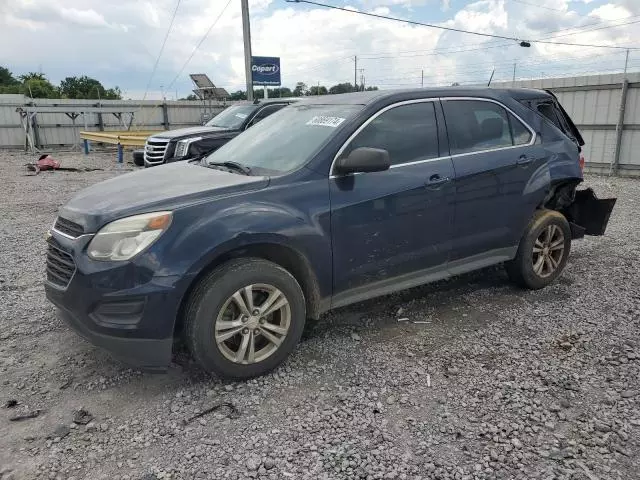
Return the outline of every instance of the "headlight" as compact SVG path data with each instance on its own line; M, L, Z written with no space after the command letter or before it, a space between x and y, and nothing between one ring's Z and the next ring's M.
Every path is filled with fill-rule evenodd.
M184 139L177 142L175 151L174 156L177 158L181 158L187 156L188 154L191 143L196 142L202 139L202 137L197 137L193 138Z
M122 261L130 259L147 248L167 230L171 223L173 213L164 211L145 214L128 217L111 222L102 228L89 243L88 250L89 257L96 260L109 261Z

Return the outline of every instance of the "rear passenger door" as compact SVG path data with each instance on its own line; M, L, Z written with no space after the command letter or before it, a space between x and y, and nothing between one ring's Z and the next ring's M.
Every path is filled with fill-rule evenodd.
M347 302L345 298L367 298L415 281L418 277L434 267L440 267L444 270L448 258L453 208L452 185L453 170L450 157L440 154L440 138L444 136L442 112L437 112L438 103L431 100L421 100L400 103L381 110L359 129L338 153L338 157L348 155L354 148L367 147L386 149L390 154L391 168L385 171L340 176L332 175L329 181L331 200L331 222L334 274L334 306Z
M530 204L538 198L527 196L526 187L538 165L544 162L542 156L536 159L537 149L530 147L535 138L534 132L512 112L499 103L483 99L442 99L455 177L455 207L451 254L452 270L456 266L455 262L464 263L472 260L477 267L507 259L515 253L512 247L518 243L524 225L528 220L535 205Z

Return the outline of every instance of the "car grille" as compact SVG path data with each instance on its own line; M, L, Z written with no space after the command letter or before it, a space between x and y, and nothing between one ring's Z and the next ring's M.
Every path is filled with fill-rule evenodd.
M169 142L168 139L150 137L147 140L145 145L144 158L147 163L152 164L159 164L163 163Z
M73 258L68 252L64 251L59 243L52 237L48 241L48 247L46 265L47 280L51 283L62 288L66 288L74 275L76 268Z
M71 237L76 238L80 236L84 233L84 228L80 225L76 223L61 217L58 217L55 222L54 229L66 235Z

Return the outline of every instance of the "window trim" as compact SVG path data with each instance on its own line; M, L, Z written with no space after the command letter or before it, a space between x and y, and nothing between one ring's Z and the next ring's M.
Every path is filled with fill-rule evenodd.
M515 112L510 108L499 101L492 99L480 97L430 97L428 98L416 99L397 102L381 109L370 117L355 131L346 140L335 155L331 164L329 175L330 179L343 177L345 175L337 175L333 174L335 164L337 160L352 140L371 122L380 115L393 108L400 106L418 103L454 101L462 100L465 101L483 101L493 103L499 105L521 122L532 135L531 139L529 143L489 149L450 155L446 155L434 158L390 165L390 169L441 160L449 158L451 159L463 156L480 154L490 152L531 146L535 144L537 137L535 130ZM358 173L350 175L357 175Z

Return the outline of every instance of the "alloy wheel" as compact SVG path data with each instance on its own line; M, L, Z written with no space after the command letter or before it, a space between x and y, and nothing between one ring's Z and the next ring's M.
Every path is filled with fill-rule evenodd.
M237 291L225 301L216 318L214 329L215 341L222 354L230 361L241 364L251 364L261 362L273 354L279 347L287 336L291 323L291 309L288 299L280 290L270 284L252 284L244 287Z
M539 276L543 278L551 276L559 267L563 259L565 248L565 237L561 228L554 224L551 224L544 228L535 241L533 248L533 254L532 259L534 272Z

